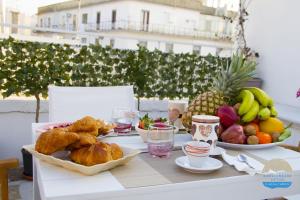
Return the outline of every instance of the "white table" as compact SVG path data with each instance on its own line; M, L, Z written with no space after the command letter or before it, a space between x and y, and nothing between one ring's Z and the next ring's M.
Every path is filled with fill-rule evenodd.
M250 153L260 158L267 160L275 158L282 158L289 162L293 169L293 174L291 178L292 186L286 189L271 189L267 188L262 185L263 180L261 176L256 176L244 175L231 177L205 180L164 185L125 189L109 171L93 176L86 176L34 159L34 195L35 199L60 200L68 200L87 199L91 200L95 199L118 200L144 200L163 199L182 200L182 198L190 198L201 197L201 199L260 199L284 196L300 193L300 154L280 147L262 150L251 150ZM112 142L117 140L119 144L126 146L140 148L146 148L138 136L123 137L119 138L108 138ZM176 138L178 145L183 142L190 139L188 135L181 135ZM35 133L36 128L42 124L33 124L32 129L34 142L36 137Z

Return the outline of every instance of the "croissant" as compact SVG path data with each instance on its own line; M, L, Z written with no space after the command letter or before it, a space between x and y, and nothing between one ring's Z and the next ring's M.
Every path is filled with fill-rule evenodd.
M110 144L111 149L112 159L115 160L119 159L123 157L123 152L120 146L114 143Z
M92 166L98 164L104 163L112 160L112 154L110 145L106 144L102 142L98 142L96 143L91 145L87 147L85 147L71 151L70 157L72 161L77 162L75 163L81 164L87 166Z
M79 137L79 140L76 142L68 146L68 149L72 150L73 149L77 149L82 147L92 145L90 144L94 144L98 141L97 140L96 136L92 135L88 133L79 133L79 134L77 133Z
M97 121L93 117L87 116L83 118L79 120L78 120L72 124L68 127L68 131L73 132L82 133L82 132L91 134L97 136L98 134L98 129L99 125Z
M66 132L65 129L57 128L50 130L42 133L37 140L35 147L36 151L43 154L49 155L57 151L65 149L67 146L79 140L79 136L75 133L71 132Z
M111 129L112 130L114 127L115 129L115 125L113 124L107 124L102 120L97 120L98 126L98 135L107 135Z

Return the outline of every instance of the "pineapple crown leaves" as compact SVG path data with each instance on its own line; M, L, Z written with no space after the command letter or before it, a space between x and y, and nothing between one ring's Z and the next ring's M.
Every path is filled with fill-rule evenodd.
M217 76L213 78L213 90L220 93L224 96L224 100L228 102L235 96L236 96L249 80L255 75L256 63L255 61L251 61L246 59L246 57L242 54L234 54L231 59L231 63L227 62L227 65L222 68Z

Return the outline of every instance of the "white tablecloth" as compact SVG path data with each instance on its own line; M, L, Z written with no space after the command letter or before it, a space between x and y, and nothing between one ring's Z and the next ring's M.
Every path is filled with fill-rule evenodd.
M160 185L136 188L125 189L109 171L93 176L85 176L78 173L66 170L35 159L34 178L34 187L35 199L40 199L59 200L93 199L120 200L135 200L171 199L173 200L185 198L218 199L260 199L291 195L300 193L300 154L296 152L279 147L270 149L258 150L247 150L249 153L265 160L270 160L274 158L281 158L289 162L293 169L293 174L291 178L292 186L286 189L270 189L263 186L263 177L259 176L254 176L244 175L232 177L171 184ZM119 138L114 137L106 139L112 142L117 141L120 145L142 149L146 149L145 145L138 136L123 136ZM188 134L176 138L176 145L179 146L184 142L190 139ZM33 124L33 142L35 139L35 129L42 124Z

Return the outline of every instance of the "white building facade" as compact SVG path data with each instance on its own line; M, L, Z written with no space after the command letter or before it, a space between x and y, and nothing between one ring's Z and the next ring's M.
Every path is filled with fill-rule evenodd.
M18 26L28 25L29 26L33 25L33 24L35 20L35 16L31 16L24 13L21 8L22 4L21 0L0 0L0 34L5 35L17 35L15 34L22 35L31 35L32 32L31 29L27 29L19 28Z
M234 15L234 13L225 11L220 15L218 10L214 8L203 6L202 2L198 0L183 0L181 1L171 0L75 0L46 6L38 8L37 23L38 33L44 35L51 35L62 38L78 40L83 44L98 43L102 45L110 45L115 48L124 49L138 49L138 44L145 46L151 50L158 49L166 52L171 51L178 53L184 53L193 52L205 55L209 53L226 56L231 54L232 48L232 39L234 25L222 17L226 14Z

